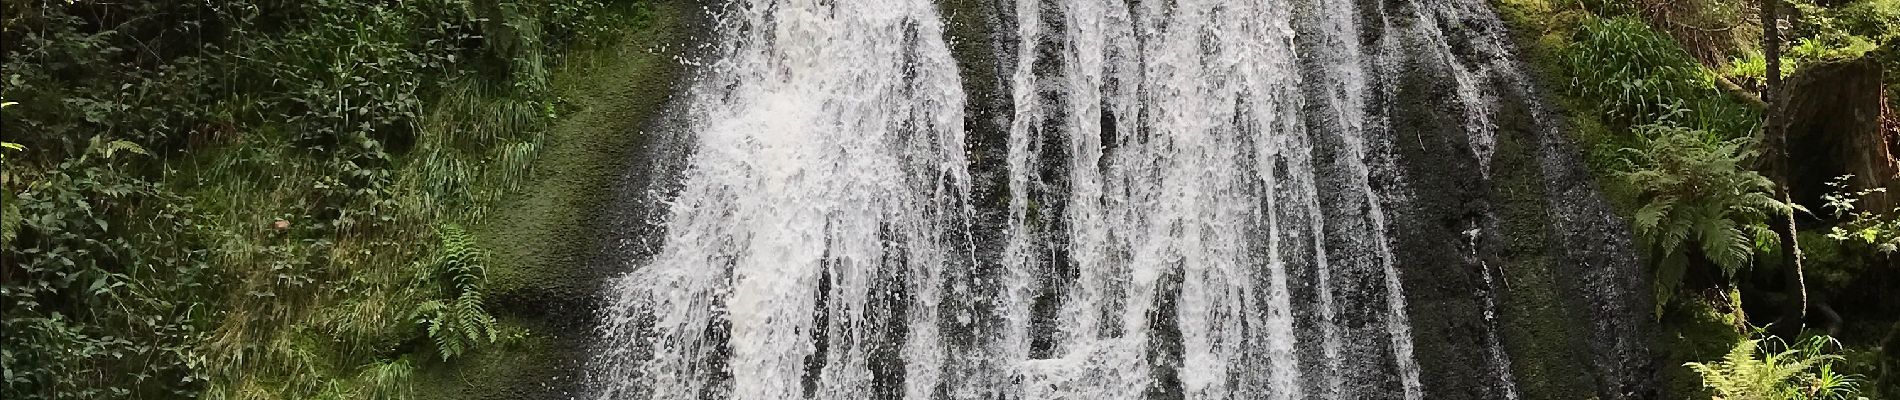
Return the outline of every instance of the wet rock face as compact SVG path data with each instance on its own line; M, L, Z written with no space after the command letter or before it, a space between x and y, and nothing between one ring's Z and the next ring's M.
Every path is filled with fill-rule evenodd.
M1474 399L1653 398L1655 368L1648 351L1649 293L1625 225L1605 204L1564 131L1517 62L1507 32L1486 6L1433 6L1422 2L1361 2L1369 9L1383 10L1388 28L1378 35L1364 34L1366 44L1392 34L1404 50L1382 55L1396 68L1384 82L1386 108L1370 118L1389 122L1382 169L1375 165L1375 182L1386 182L1382 199L1394 215L1389 227L1409 309L1427 399ZM1437 45L1447 54L1414 50Z
M1380 11L1382 15L1360 18L1367 27L1383 22L1390 28L1362 30L1362 44L1369 47L1390 35L1401 45L1382 55L1394 69L1382 80L1384 109L1369 117L1368 125L1390 124L1381 141L1385 151L1374 163L1374 181L1393 216L1389 227L1415 336L1417 357L1427 399L1466 399L1654 398L1654 364L1648 350L1649 327L1647 275L1633 252L1626 226L1604 202L1563 129L1517 61L1506 30L1486 6L1451 3L1362 2L1362 12Z

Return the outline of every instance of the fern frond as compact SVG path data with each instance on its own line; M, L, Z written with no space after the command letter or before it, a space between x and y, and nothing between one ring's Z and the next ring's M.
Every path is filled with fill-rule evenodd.
M1633 222L1638 233L1647 235L1656 231L1665 217L1675 205L1676 198L1669 196L1663 196L1652 200L1636 212Z
M1698 227L1698 241L1704 254L1713 262L1723 268L1725 272L1731 276L1748 262L1753 249L1752 242L1735 225L1733 221L1724 219L1704 220Z
M432 278L423 281L433 283L437 292L442 294L442 298L425 302L418 312L427 328L427 333L435 343L439 354L445 360L467 353L482 344L496 342L497 336L494 317L485 310L482 290L485 280L484 254L476 244L474 237L456 225L444 225L437 228L441 246Z
M1768 400L1791 399L1852 399L1856 389L1854 376L1839 375L1833 371L1833 365L1843 359L1839 356L1826 353L1826 344L1833 340L1822 336L1812 337L1795 346L1785 346L1777 339L1757 332L1759 338L1739 341L1721 360L1707 363L1692 362L1684 364L1702 377L1704 387L1710 389L1719 399L1751 399Z

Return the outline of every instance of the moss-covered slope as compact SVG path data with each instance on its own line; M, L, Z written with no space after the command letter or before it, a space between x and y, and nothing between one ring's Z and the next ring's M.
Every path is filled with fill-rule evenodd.
M642 203L628 195L646 190L649 149L662 112L687 81L679 57L702 32L697 1L675 0L637 2L630 19L638 24L618 38L596 48L578 51L555 76L553 84L570 112L549 133L548 143L536 160L533 173L516 196L505 201L490 218L474 228L482 246L490 250L489 291L494 310L504 325L515 328L516 337L504 339L502 345L426 371L422 394L445 399L554 399L580 395L585 389L584 372L602 287L624 262L612 250L638 232L628 213L641 213Z

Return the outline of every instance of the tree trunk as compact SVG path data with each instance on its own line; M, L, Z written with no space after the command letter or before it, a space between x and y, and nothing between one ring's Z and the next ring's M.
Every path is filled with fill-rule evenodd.
M1772 107L1766 107L1764 111L1764 130L1771 150L1767 156L1772 158L1777 166L1772 173L1780 199L1791 206L1789 212L1777 218L1781 237L1782 266L1792 275L1794 301L1781 319L1777 331L1799 333L1804 320L1807 306L1807 294L1804 274L1796 232L1796 226L1787 176L1790 169L1788 153L1787 133L1785 129L1776 129L1779 111ZM1761 19L1763 31L1763 48L1766 65L1765 99L1776 99L1781 87L1780 39L1778 17L1781 0L1762 0Z

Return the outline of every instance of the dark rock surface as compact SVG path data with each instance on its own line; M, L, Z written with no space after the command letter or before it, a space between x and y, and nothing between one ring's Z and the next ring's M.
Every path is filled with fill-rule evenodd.
M1504 79L1524 72L1515 60L1503 63L1515 71L1489 77L1483 84L1499 93L1487 111L1495 134L1487 161L1473 149L1487 147L1475 135L1487 127L1469 126L1446 61L1413 53L1402 54L1390 100L1392 171L1394 186L1385 199L1393 217L1388 226L1404 286L1426 398L1433 399L1628 399L1655 398L1654 362L1649 352L1651 324L1647 275L1631 245L1629 228L1606 203L1561 123L1529 79ZM1465 28L1445 31L1456 61L1473 70L1489 56L1471 47L1488 33L1500 38L1503 27L1495 18L1469 14L1455 23ZM1398 11L1423 3L1385 2L1385 7ZM1406 37L1402 49L1426 46L1418 38ZM1491 340L1502 346L1504 354L1492 353ZM1398 18L1397 24L1425 23Z

